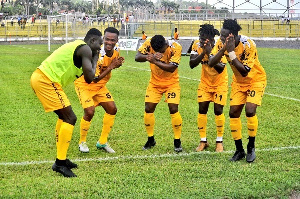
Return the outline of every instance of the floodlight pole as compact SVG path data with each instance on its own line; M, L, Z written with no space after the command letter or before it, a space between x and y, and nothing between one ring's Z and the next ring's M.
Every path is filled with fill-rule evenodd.
M68 12L66 15L66 26L65 24L66 28L66 41L64 42L68 43Z
M51 26L50 22L51 24L51 19L49 15L47 15L48 29L48 52L50 52L50 48L51 42L50 43L51 35L51 31L50 28Z

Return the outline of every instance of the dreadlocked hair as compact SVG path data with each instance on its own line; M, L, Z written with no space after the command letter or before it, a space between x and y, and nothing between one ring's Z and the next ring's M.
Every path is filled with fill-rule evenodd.
M152 37L150 43L151 43L151 47L152 47L154 51L158 52L161 49L166 45L166 41L164 37L161 35L156 35Z
M210 24L202 24L204 25L200 25L199 34L199 36L207 35L208 36L211 38L214 38L216 34L217 35L220 35L219 31L216 29L214 29L214 26Z
M225 19L223 25L223 29L228 29L230 32L231 33L234 35L238 35L238 32L242 29L240 25L237 23L236 19Z

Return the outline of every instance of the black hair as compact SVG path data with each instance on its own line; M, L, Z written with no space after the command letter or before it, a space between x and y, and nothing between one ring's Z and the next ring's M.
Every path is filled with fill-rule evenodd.
M104 30L104 35L106 32L113 33L114 33L118 35L119 37L119 32L116 28L112 27L109 27Z
M238 35L238 32L242 29L240 25L237 23L236 19L225 19L223 25L223 29L228 29L230 32L231 33L234 35Z
M199 34L199 36L207 35L208 37L213 38L216 36L214 35L220 35L219 31L216 29L214 29L214 26L210 24L202 24L204 25L200 25Z
M93 36L97 36L101 37L102 35L102 34L99 30L95 28L91 28L87 33L84 39L84 41L90 40L89 39Z
M158 52L160 50L166 45L166 41L164 37L161 35L156 35L152 37L150 42L151 46L152 47L154 51Z

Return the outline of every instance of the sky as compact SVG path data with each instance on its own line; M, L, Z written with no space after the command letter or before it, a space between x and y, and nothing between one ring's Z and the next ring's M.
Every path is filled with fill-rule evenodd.
M263 11L267 13L282 13L287 9L288 1L289 1L290 6L292 6L292 1L294 1L295 6L289 9L295 8L295 13L300 13L300 0L208 0L208 4L213 5L217 8L226 7L232 10L233 5L233 1L234 1L235 7L235 12L239 12L243 13L247 12L248 13L260 13L259 9L260 5L260 1L262 2ZM202 2L206 3L206 0L191 0L190 1L194 1ZM154 3L157 0L153 0Z

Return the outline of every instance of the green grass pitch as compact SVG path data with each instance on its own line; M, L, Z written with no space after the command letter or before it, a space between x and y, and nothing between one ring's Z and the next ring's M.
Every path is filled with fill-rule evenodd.
M99 137L104 111L98 107L87 138L90 153L84 155L78 151L79 125L83 112L76 95L73 84L64 89L70 100L75 113L78 117L67 157L79 164L79 168L73 170L79 177L71 179L65 178L51 170L56 154L54 130L57 117L54 113L46 113L30 87L30 76L35 69L49 54L45 45L0 45L0 51L0 91L1 95L0 106L0 198L163 198L279 198L300 197L300 144L299 133L300 103L299 60L300 50L258 48L259 58L267 73L268 83L261 107L257 111L259 126L256 144L257 158L254 163L249 164L244 161L233 163L228 160L232 155L235 148L229 129L228 104L224 109L226 120L224 140L225 153L214 153L214 141L216 136L213 110L211 105L208 114L207 138L211 145L206 152L198 153L194 152L200 139L197 128L197 117L198 105L196 101L196 94L200 76L201 66L191 70L188 65L189 57L183 56L179 67L181 90L181 101L179 107L183 120L182 145L185 152L179 154L173 153L173 134L167 104L162 100L155 113L156 119L155 134L157 145L149 151L141 150L147 138L143 123L144 105L144 94L150 77L149 63L138 63L134 61L135 52L122 51L121 55L126 58L123 66L113 71L112 77L107 86L114 98L118 109L115 124L109 137L109 143L116 150L116 154L108 154L96 149L95 145ZM242 115L244 148L247 143L246 121L244 111ZM231 80L231 69L228 68Z

